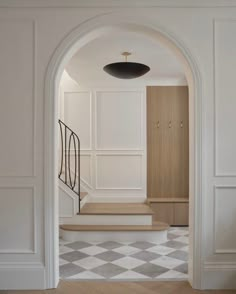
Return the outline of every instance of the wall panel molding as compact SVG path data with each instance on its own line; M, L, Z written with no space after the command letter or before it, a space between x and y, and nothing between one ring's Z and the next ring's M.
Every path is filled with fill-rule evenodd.
M23 23L29 23L32 27L33 34L32 37L32 46L33 50L32 55L32 74L33 78L32 93L32 168L31 166L32 171L31 173L23 174L18 174L0 175L0 178L8 178L6 177L14 178L18 178L35 177L36 175L36 148L37 144L36 139L37 115L36 117L37 109L36 97L37 85L37 32L37 23L35 19L27 18L18 18L10 19L6 18L2 18L1 17L0 22L9 22L18 24Z
M236 253L236 241L235 244L235 248L234 248L230 246L223 248L222 246L218 246L217 243L220 240L224 240L225 247L227 241L222 234L224 234L220 232L219 231L217 235L217 231L220 222L223 226L223 221L217 213L218 208L219 204L218 202L221 201L217 198L221 198L224 197L223 199L226 207L227 202L226 195L217 195L217 192L221 191L222 194L223 190L226 190L224 191L234 190L234 194L233 198L235 198L234 202L236 202L236 185L216 185L214 186L213 207L213 215L214 219L213 224L213 234L214 238L213 242L214 253L217 254L232 254ZM228 206L230 206L234 208L236 206L232 204ZM229 225L231 224L232 227L232 220L229 219L230 222ZM230 218L230 215L225 213L224 215L227 217L229 215ZM227 230L227 227L224 227L224 231ZM222 235L219 238L218 235L218 234ZM223 207L221 204L221 211ZM232 231L231 229L231 233L232 235ZM233 212L230 213L233 214Z
M124 154L118 153L116 153L112 152L114 153L104 154L96 154L95 157L95 189L98 190L141 190L143 189L142 184L142 170L143 166L142 159L143 155L142 154L138 154L122 153ZM98 173L98 157L109 157L109 156L114 158L117 157L136 157L140 158L140 165L139 172L140 182L138 186L127 187L123 186L117 187L114 186L110 187L100 186L99 184Z
M95 123L94 131L95 143L95 150L98 151L138 151L143 150L143 141L145 136L144 121L145 118L143 114L143 107L145 99L144 90L145 89L121 89L123 88L118 89L114 88L115 89L102 89L96 90L94 91L95 103L95 107L94 105L95 111L94 117ZM108 146L102 148L98 146L98 138L99 134L98 125L98 94L102 94L103 93L117 93L115 94L122 93L139 93L140 95L140 129L140 142L139 146L136 147L138 148L124 148L116 147L116 148Z
M27 190L31 191L32 203L32 225L33 233L32 244L32 248L23 250L24 249L0 249L0 254L36 254L37 252L37 221L36 196L36 190L35 186L31 186L24 185L20 186L16 186L12 187L8 186L0 186L0 191L1 189L10 190Z
M66 104L65 100L66 95L71 94L79 94L84 93L89 95L89 121L90 125L89 132L89 144L88 148L81 148L81 151L91 151L92 149L93 140L92 135L93 121L92 104L92 92L89 90L83 90L79 91L66 91L65 90L63 99L64 101L64 115L63 117L65 121L65 110ZM71 125L72 129L74 128Z
M230 18L214 18L213 21L213 78L214 104L214 176L217 177L231 177L235 178L236 176L236 172L224 171L222 170L218 167L219 163L218 164L220 153L219 154L218 141L219 139L217 133L218 127L220 124L218 113L219 108L217 104L217 91L216 84L217 86L216 77L218 72L217 67L218 69L217 62L217 35L218 31L217 30L217 26L223 23L231 23L236 24L236 19ZM234 168L235 168L236 171L236 165ZM219 71L221 70L219 67Z

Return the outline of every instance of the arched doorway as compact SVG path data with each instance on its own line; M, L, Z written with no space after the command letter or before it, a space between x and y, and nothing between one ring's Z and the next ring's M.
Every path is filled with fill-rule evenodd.
M94 39L117 30L137 32L164 44L180 59L184 67L189 87L190 137L190 189L189 193L190 197L190 247L189 270L189 281L194 288L200 288L200 278L201 260L200 256L201 232L201 212L200 208L201 200L201 128L201 81L199 72L197 66L193 57L183 43L174 36L159 26L157 27L144 21L140 22L140 15L134 15L132 17L117 13L98 17L85 23L77 28L64 39L57 49L52 58L48 67L45 83L45 187L45 242L46 288L53 288L57 286L58 280L58 235L57 231L58 223L58 203L57 180L57 152L55 152L57 147L57 103L59 83L61 76L66 64L77 50Z

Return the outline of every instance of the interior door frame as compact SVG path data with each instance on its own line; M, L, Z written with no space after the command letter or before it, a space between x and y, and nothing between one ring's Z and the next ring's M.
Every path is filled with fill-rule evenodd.
M45 237L45 288L53 288L57 287L59 280L58 247L59 249L58 230L58 187L57 170L58 106L58 99L59 85L63 70L74 53L86 44L94 39L117 30L121 30L139 33L159 42L164 43L179 59L183 65L188 82L189 90L189 95L191 100L190 111L191 120L190 125L190 185L190 242L189 265L189 281L193 288L201 289L201 257L202 235L202 81L199 68L194 57L185 44L179 37L170 32L167 28L157 24L149 23L149 19L136 11L131 13L122 11L124 12L116 12L98 16L80 25L67 35L58 46L51 59L48 66L45 78L45 101L44 118L45 124L44 131L45 135L44 140L44 189Z

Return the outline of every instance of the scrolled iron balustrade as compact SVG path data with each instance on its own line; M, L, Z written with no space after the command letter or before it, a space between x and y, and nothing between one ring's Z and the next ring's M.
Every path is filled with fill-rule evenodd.
M75 193L78 195L78 202L79 206L77 211L80 212L80 155L80 141L78 135L63 122L59 118L59 122L60 146L60 150L61 154L59 167L60 167L58 176L61 181L66 185ZM72 157L74 157L74 166L72 166Z

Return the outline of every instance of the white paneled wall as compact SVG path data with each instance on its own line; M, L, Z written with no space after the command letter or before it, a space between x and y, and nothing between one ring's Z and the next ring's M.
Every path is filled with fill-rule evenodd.
M0 148L0 289L38 289L57 287L57 267L56 263L57 241L57 194L54 188L56 180L54 161L55 133L54 125L57 118L57 81L65 65L68 51L76 50L86 42L108 32L128 30L144 34L153 40L167 45L177 56L181 56L186 70L186 74L190 80L190 94L195 93L196 97L191 96L190 105L197 108L190 111L196 115L190 124L197 134L190 133L193 159L194 175L191 182L196 194L190 194L191 225L194 230L190 235L193 248L190 252L191 272L190 280L196 288L236 288L236 243L235 239L236 183L236 138L235 133L236 119L235 78L236 58L236 6L235 1L225 0L185 0L167 1L156 0L96 1L10 0L1 0L0 5L0 133L1 137ZM142 90L127 91L123 89L94 89L90 92L82 91L74 83L69 91L78 93L69 96L70 103L65 110L73 113L73 121L76 117L72 104L76 103L75 107L79 112L82 101L86 101L86 107L78 118L86 121L86 131L80 131L83 138L83 162L83 177L95 190L96 196L107 198L116 195L125 198L137 195L145 195L145 175L142 168L141 182L138 168L140 160L145 167L144 130L140 130L140 121L145 121L144 107L139 108ZM121 112L124 101L128 101L123 113L132 115L132 120L129 125ZM119 169L110 171L110 166L119 163ZM96 175L95 161L102 174ZM99 134L96 135L95 123L97 119ZM64 113L64 105L60 104L60 112ZM124 175L130 177L131 181L127 183ZM107 189L96 189L96 177L98 186ZM89 122L93 131L89 133ZM121 178L115 182L118 173ZM119 189L112 191L111 186ZM119 135L123 129L124 136ZM110 179L105 177L109 173ZM90 112L91 117L86 116Z
M236 146L236 140L232 140L232 130L235 126L235 111L236 107L235 82L235 78L236 58L234 58L235 47L233 45L233 39L236 34L236 20L218 20L216 19L214 23L214 46L215 50L214 54L215 68L215 117L216 155L215 162L216 160L215 172L217 176L232 176L236 177L236 158L235 154ZM231 56L231 58L225 58L225 56Z
M71 79L70 83L65 84L66 73L64 73L61 84L61 103L63 111L61 117L69 127L77 133L81 141L81 175L82 185L90 188L91 201L114 201L114 199L122 201L127 201L132 200L143 201L146 196L146 145L145 140L146 120L145 89L96 89L82 90L78 85L76 92L73 86L75 82Z

